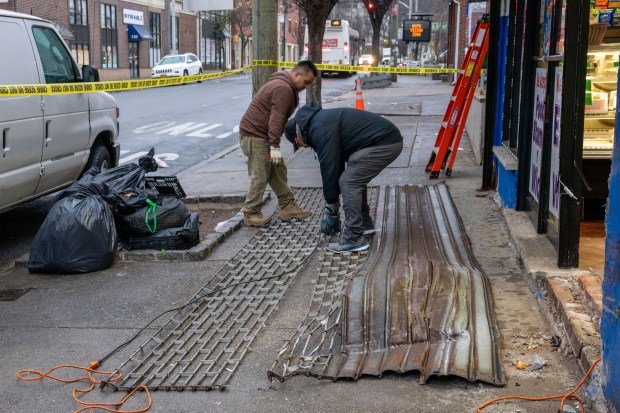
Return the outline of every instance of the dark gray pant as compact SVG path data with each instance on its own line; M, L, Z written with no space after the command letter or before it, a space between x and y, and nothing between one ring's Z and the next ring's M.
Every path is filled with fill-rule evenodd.
M345 214L345 223L342 242L346 243L359 241L363 235L363 228L373 226L373 222L370 215L367 197L367 184L398 157L402 151L403 142L394 144L369 147L353 153L349 158L345 170L340 177L339 184L343 202L343 207Z

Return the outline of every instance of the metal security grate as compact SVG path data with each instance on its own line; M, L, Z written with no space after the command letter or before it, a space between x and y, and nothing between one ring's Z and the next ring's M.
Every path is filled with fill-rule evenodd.
M436 186L388 187L380 195L377 210L376 235L366 261L362 263L362 257L354 255L333 256L326 253L323 258L309 313L306 319L281 350L268 375L281 381L296 374L333 379L343 378L357 379L364 375L380 376L386 371L402 372L419 371L421 383L433 376L455 375L474 381L479 380L498 385L506 383L499 355L499 336L494 316L490 287L485 274L481 272L472 252L470 243L446 186L441 184Z
M282 298L290 283L301 270L300 266L315 250L321 238L318 221L321 217L323 202L321 189L298 189L296 193L297 203L313 211L314 215L310 221L285 223L278 220L266 228L262 228L238 254L200 291L196 294L195 298L229 285L287 273L280 277L236 286L200 300L178 313L142 345L119 368L124 374L124 378L118 385L117 389L128 390L138 385L144 385L153 390L201 390L224 389L273 310Z

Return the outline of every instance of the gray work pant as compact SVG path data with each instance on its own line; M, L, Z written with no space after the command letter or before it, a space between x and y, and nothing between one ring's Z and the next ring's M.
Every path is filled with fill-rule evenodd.
M345 170L340 177L339 184L343 202L343 207L345 214L345 223L342 242L346 243L359 241L363 235L364 227L373 227L373 222L369 210L367 195L367 184L398 157L402 151L403 142L394 144L368 147L353 153L349 158Z

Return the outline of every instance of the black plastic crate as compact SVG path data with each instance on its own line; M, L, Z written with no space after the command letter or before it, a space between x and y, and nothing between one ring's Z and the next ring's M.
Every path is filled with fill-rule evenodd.
M126 248L130 250L155 250L159 251L164 250L186 250L193 247L199 243L199 234L193 239L188 239L187 237L171 236L146 237L134 238L129 238L125 243Z
M145 182L146 188L156 190L160 196L165 197L174 197L182 199L186 197L186 194L176 176L145 176Z

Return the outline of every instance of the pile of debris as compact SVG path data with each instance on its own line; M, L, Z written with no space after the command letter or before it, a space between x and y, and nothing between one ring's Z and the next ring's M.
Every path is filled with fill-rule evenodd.
M93 167L59 196L36 235L30 250L28 266L30 272L45 273L86 273L101 270L112 266L117 248L171 250L191 248L199 242L199 225L198 214L191 213L180 198L185 196L175 177L163 177L147 178L146 174L158 170L153 147L147 156L140 158L139 164L128 164L102 171ZM163 181L169 185L160 192L156 183Z

